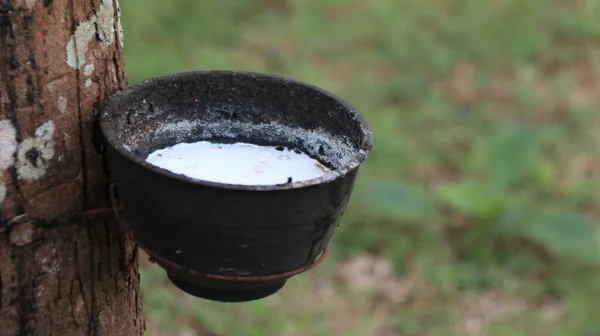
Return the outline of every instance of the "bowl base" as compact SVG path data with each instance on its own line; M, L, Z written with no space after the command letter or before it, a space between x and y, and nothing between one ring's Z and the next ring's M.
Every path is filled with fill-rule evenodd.
M186 281L171 274L167 273L169 280L178 288L188 294L207 300L223 302L245 302L257 300L267 297L276 293L286 284L286 279L276 283L270 282L267 286L254 289L230 291L232 290L222 290L200 286Z

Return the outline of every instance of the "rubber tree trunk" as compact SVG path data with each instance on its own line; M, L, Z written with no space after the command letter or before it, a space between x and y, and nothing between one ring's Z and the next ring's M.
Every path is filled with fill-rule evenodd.
M94 118L108 97L126 85L118 4L116 0L0 0L0 335L141 335L145 329L140 298L137 250L117 223L110 209L108 181L94 135Z

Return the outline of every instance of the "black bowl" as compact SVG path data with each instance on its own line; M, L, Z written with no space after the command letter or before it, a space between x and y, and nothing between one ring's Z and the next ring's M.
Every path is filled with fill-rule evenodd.
M261 298L277 292L289 277L306 270L323 259L326 246L339 222L350 196L360 163L366 158L371 146L371 133L366 122L357 110L341 99L317 87L279 76L235 71L208 71L178 74L144 81L116 94L108 103L100 118L100 128L106 140L111 179L116 183L130 228L139 245L165 270L174 284L192 295L218 301L246 301ZM262 145L281 145L301 149L331 169L327 175L315 179L269 186L249 186L218 183L194 179L159 168L146 162L146 157L155 150L182 142L193 142L202 140L218 141L223 143L246 142Z

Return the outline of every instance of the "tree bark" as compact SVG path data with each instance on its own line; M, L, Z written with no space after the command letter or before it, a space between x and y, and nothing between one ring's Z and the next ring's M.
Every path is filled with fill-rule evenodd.
M0 0L0 335L143 335L144 324L140 295L137 251L132 241L122 232L112 212L107 177L94 134L94 123L96 115L110 95L126 86L123 55L123 45L117 0Z

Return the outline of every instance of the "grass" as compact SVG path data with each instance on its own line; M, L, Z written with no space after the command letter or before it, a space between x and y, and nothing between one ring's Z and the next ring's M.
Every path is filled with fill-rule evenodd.
M144 265L141 276L150 335L600 335L596 318L600 305L600 278L597 222L600 217L600 127L598 78L600 65L600 0L490 0L422 1L400 0L299 0L195 1L121 0L128 71L131 83L153 76L198 69L236 69L276 73L313 83L346 98L368 118L375 137L374 150L363 168L345 219L331 243L332 252L325 264L307 274L294 278L280 294L257 302L235 305L226 305L193 299L175 290L157 267Z

